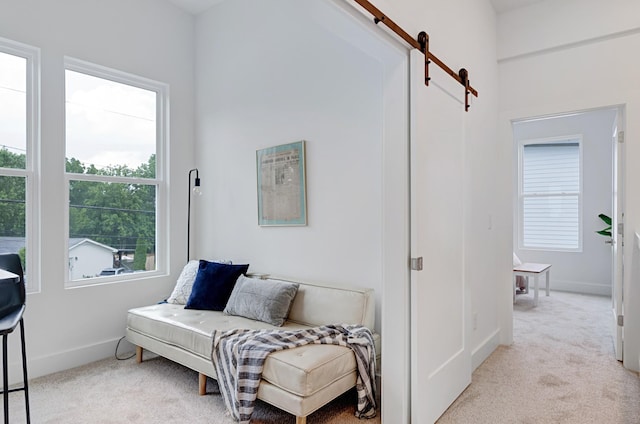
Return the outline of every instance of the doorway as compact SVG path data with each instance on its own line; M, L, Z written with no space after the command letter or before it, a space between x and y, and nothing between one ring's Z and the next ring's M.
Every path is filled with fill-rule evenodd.
M622 328L616 325L622 302L622 241L617 231L623 219L623 179L618 177L622 172L623 165L620 138L623 133L624 107L614 106L541 117L512 120L514 147L514 217L513 240L514 252L522 261L552 264L551 289L561 291L612 297L612 318L614 341L621 343L616 349L616 357L621 352ZM556 172L558 179L546 187L524 184L527 154L530 162L541 161L540 169L530 165L529 178L536 177L535 172ZM611 218L611 235L598 234L610 225L601 215ZM567 161L557 165L552 165L557 155L565 155L558 161Z

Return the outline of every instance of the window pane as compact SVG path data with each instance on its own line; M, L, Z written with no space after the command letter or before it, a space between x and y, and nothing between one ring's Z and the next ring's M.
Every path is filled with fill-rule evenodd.
M579 245L579 207L577 194L572 196L534 197L524 199L523 234L524 247L554 248L565 249L577 249Z
M0 167L24 169L27 140L27 107L26 72L27 60L24 58L0 52Z
M156 230L156 185L150 185L80 181L72 180L70 184L69 201L69 271L71 281L103 275L116 275L122 273L155 270Z
M534 143L523 146L521 199L522 203L522 247L531 248L576 250L580 248L580 148L578 140L569 142L553 143Z
M156 155L156 114L157 96L156 92L69 70L66 70L66 157L70 160L74 159L87 166L99 170L107 168L116 169L123 175L146 166L150 158ZM144 177L155 178L155 167L152 174Z
M544 193L578 192L580 184L579 173L579 148L577 143L573 144L534 144L524 146L523 165L523 194Z
M26 272L25 261L26 232L25 229L25 191L26 181L24 177L0 176L0 253L17 253L21 255L23 266Z

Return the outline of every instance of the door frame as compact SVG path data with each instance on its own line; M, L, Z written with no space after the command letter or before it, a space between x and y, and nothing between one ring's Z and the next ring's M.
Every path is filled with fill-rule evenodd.
M625 194L625 173L626 163L624 134L626 134L626 110L624 106L618 106L615 127L615 132L612 136L613 148L613 179L612 220L612 312L611 320L614 337L614 353L617 361L623 361L624 343L624 328L618 321L618 316L623 316L624 294L624 240L624 231L617 230L620 223L623 229L626 224L624 219L626 199Z
M409 423L411 418L410 391L410 318L408 306L410 302L410 275L407 262L410 252L410 227L409 130L410 126L409 93L409 47L390 34L371 24L371 20L355 5L341 0L330 0L334 6L344 12L350 23L366 30L371 38L367 44L383 44L385 49L369 49L368 54L379 59L383 69L383 108L381 117L383 121L382 148L382 226L380 230L382 239L382 293L377 297L381 299L381 347L383 357L394 359L382 360L380 374L384 376L381 380L381 413L383 422Z
M541 119L576 113L606 109L618 109L618 121L625 132L627 101L621 101L610 104L602 103L586 106L582 104L569 104L553 108L547 107L536 107L515 111L506 111L499 114L499 124L498 128L500 139L504 141L504 153L510 157L512 174L517 165L516 161L518 145L514 142L512 124L518 121L533 119ZM513 341L513 278L510 272L510 278L505 282L504 289L501 295L501 325L500 344L511 345ZM514 211L517 206L517 182L510 178L510 188L512 201L510 213L512 233L511 252L504 252L511 259L513 248ZM621 181L622 189L618 194L625 198L625 188L624 181ZM614 288L612 283L612 298Z

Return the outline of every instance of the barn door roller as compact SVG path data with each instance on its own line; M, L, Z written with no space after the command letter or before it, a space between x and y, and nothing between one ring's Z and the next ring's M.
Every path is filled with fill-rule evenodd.
M470 108L469 98L469 94L473 94L477 98L479 93L470 85L467 69L462 68L456 73L430 51L429 46L429 35L425 32L420 32L416 40L367 0L353 0L357 3L372 15L376 24L382 23L410 45L423 53L425 57L425 85L429 85L430 78L429 75L429 65L433 62L462 85L465 89L465 112Z

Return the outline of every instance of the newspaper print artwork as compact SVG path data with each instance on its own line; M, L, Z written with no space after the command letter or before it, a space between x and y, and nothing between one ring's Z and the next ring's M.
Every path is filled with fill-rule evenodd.
M258 223L262 226L294 226L307 224L306 209L305 147L305 141L299 141L256 151L257 167L258 212Z

